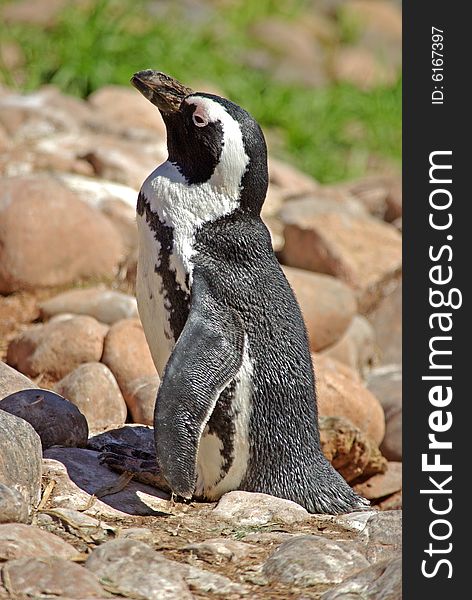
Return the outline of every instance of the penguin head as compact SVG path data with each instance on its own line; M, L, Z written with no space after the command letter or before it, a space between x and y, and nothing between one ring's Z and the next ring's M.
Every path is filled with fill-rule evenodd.
M145 97L159 109L166 125L169 159L178 169L188 185L208 184L218 192L237 199L242 210L259 215L266 194L268 183L267 152L265 140L260 126L248 112L232 102L216 95L193 91L167 75L156 71L146 70L133 75L131 82Z

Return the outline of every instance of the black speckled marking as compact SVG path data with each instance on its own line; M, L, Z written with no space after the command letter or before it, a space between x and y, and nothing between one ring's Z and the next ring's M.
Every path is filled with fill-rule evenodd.
M208 434L215 434L221 441L223 446L221 453L223 460L221 472L221 479L227 474L232 465L234 458L234 441L235 427L234 420L236 416L232 405L235 389L235 381L233 380L221 394L216 404L208 423Z
M182 289L176 278L176 274L174 270L170 269L170 256L172 252L173 244L173 228L164 224L156 213L152 211L149 203L141 191L138 196L137 207L137 213L141 216L146 215L146 221L153 232L156 239L161 245L160 251L158 256L159 264L155 266L155 272L160 275L162 281L162 285L159 291L164 298L165 304L169 314L169 321L171 330L176 341L181 333L188 317L190 297L189 293ZM188 274L185 281L188 285Z

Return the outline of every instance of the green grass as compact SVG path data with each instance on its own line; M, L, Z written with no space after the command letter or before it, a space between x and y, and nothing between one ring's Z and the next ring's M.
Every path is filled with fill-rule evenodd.
M213 82L228 97L250 111L267 130L276 132L278 154L325 183L363 175L372 156L382 161L399 163L401 155L401 80L389 88L380 88L367 93L349 85L332 84L316 90L284 84L273 79L268 72L248 68L243 62L243 54L258 47L249 32L249 26L260 19L273 15L286 19L295 18L305 6L301 0L281 3L273 0L226 2L209 16L189 22L179 3L170 3L166 13L154 16L145 10L146 0L99 0L88 9L73 7L64 11L55 26L47 30L29 25L16 25L0 30L0 39L16 41L22 48L26 58L24 90L32 90L45 83L55 84L68 93L85 97L99 87L112 83L127 85L133 72L147 68L155 68L169 73L188 84L197 81ZM14 84L10 75L0 63L0 72L7 86Z

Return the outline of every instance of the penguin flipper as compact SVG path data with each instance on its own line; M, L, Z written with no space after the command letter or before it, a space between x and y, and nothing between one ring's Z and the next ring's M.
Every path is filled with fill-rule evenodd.
M195 489L197 452L201 436L222 391L235 376L242 365L244 345L244 330L238 314L215 300L202 274L195 269L192 290L192 299L188 319L168 361L157 397L154 418L157 461L167 482L174 493L190 499Z

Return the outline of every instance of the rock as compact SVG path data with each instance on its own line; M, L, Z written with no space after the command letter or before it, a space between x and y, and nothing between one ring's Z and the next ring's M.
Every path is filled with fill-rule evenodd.
M344 46L337 49L334 55L331 67L335 80L339 82L348 83L352 84L365 91L373 89L380 86L392 86L396 81L398 76L397 69L379 60L373 51L357 46Z
M93 92L87 100L92 106L99 117L111 123L114 128L119 127L122 131L136 137L136 129L141 130L148 135L151 133L164 141L166 134L165 125L159 112L143 97L130 88L116 85L107 85Z
M155 538L154 532L150 529L143 527L135 527L131 528L121 529L118 533L119 537L123 537L121 538L136 540L152 544Z
M385 423L383 410L379 402L360 381L356 373L332 359L317 355L314 357L314 366L317 389L318 411L320 416L331 416L344 417L368 436L377 444L381 444L385 431Z
M95 550L87 561L86 566L102 578L111 581L113 586L123 594L128 595L132 589L133 597L146 599L191 598L187 585L193 590L202 593L216 593L220 595L243 594L247 593L246 588L240 584L234 583L228 578L187 564L169 560L146 544L142 542L130 539L118 539L106 543Z
M34 388L35 384L28 378L18 371L1 361L0 362L0 400L15 392L27 389Z
M366 510L364 511L357 511L334 516L334 518L336 525L340 526L343 530L357 534L366 531L367 525L370 518L376 514L376 510Z
M111 534L114 537L118 530L102 521L74 509L57 507L49 510L44 516L51 518L54 525L59 524L62 530L69 532L77 538L82 540L88 544L93 544L102 543L108 540Z
M264 219L268 217L276 217L285 202L286 196L280 187L274 184L269 183L268 189L266 195L262 208L261 213L262 218Z
M156 374L138 378L130 382L127 387L128 391L128 397L127 402L132 418L135 423L140 423L148 425L153 425L154 409L160 382L160 377Z
M282 207L278 214L282 221L286 223L290 223L319 215L335 212L341 214L347 214L355 216L366 216L367 212L363 205L352 194L340 187L336 187L322 186L315 190L307 193L289 197Z
M148 545L139 541L127 539L120 539L110 541L96 548L88 558L85 567L101 579L109 582L118 593L138 599L149 600L191 600L192 596L183 578L175 567L175 562L164 559Z
M117 229L121 235L127 256L131 253L137 250L138 244L138 234L136 220L136 193L132 206L121 200L108 198L100 203L100 209ZM136 306L136 301L134 297L132 298L135 309L132 313L123 314L118 318L126 318L138 316Z
M97 322L94 318L87 316L69 316L71 317L54 319L46 324L33 326L20 334L9 344L7 355L8 363L31 377L36 377L41 374L46 375L56 380L60 379L83 363L92 362L99 362L102 356L107 327Z
M166 143L160 138L156 143L146 144L141 140L135 140L128 137L120 137L100 133L79 139L80 147L77 149L77 140L71 140L71 145L81 158L89 162L93 169L93 173L100 178L110 180L138 190L142 183L158 164L165 161L167 157Z
M399 557L392 560L380 562L360 571L346 579L340 584L324 593L321 597L321 600L399 600L402 596L402 559Z
M115 378L107 366L99 362L83 363L55 385L55 390L78 408L87 420L88 428L95 431L108 428L112 425L119 426L124 424L127 414L127 407Z
M51 592L54 597L64 597L72 599L97 598L104 598L107 594L101 586L97 577L83 567L64 559L55 556L47 558L25 558L7 562L3 567L2 573L3 581L8 581L8 591L15 596L40 598L51 597Z
M270 184L277 186L284 195L288 194L295 195L312 192L320 187L320 184L310 176L289 164L278 160L271 156L268 163L269 171L269 176Z
M5 352L9 341L16 331L22 328L23 324L30 323L39 317L39 309L37 306L36 299L33 294L14 294L6 296L0 296L0 355L5 360ZM12 375L12 372L5 371L0 365L0 381L5 382L4 377ZM22 387L10 390L15 391Z
M233 561L256 554L260 551L256 545L245 542L224 538L207 539L202 542L196 542L183 547L183 549L203 560L211 564Z
M312 359L315 366L315 376L316 374L316 363L320 363L320 368L327 369L332 372L340 373L346 377L354 381L361 383L363 382L362 378L358 372L347 365L341 362L336 359L326 356L322 353L311 353Z
M70 190L76 194L78 198L92 207L98 209L106 214L106 207L112 203L127 206L126 214L130 219L132 214L128 211L133 211L133 217L134 223L136 217L135 208L136 210L137 193L136 189L116 182L95 177L88 177L80 175L68 173L58 173L57 178Z
M154 431L152 428L141 425L127 424L122 427L112 429L89 438L88 443L88 448L100 452L104 450L108 445L119 444L135 448L140 450L149 454L155 454L155 448Z
M384 511L391 510L402 510L402 492L401 490L389 496L377 503L376 502L376 507L380 510Z
M251 33L267 51L260 50L259 54L263 53L267 68L271 68L271 74L274 78L287 84L292 84L317 87L326 83L326 75L324 67L324 48L305 26L303 21L287 21L274 17L272 17L257 21L251 28ZM257 61L249 58L247 62L253 67L257 66Z
M227 521L236 523L240 526L248 526L263 525L268 523L277 522L288 524L304 521L310 518L310 515L304 508L292 501L261 493L257 493L242 491L233 491L223 495L216 507L211 513L215 517Z
M379 360L380 364L401 364L402 360L402 285L401 281L391 287L388 294L373 311L369 313L368 318L375 331L377 345L379 349Z
M342 2L342 11L337 15L353 25L356 31L356 44L369 50L379 57L392 68L398 70L401 65L402 22L401 3L384 0L377 0L373 2L369 0L352 0L348 2Z
M269 216L270 217L263 217L263 221L269 232L271 239L272 247L274 252L279 253L282 249L284 244L283 235L283 225L278 218Z
M336 541L313 535L296 537L283 543L266 561L263 566L263 574L272 582L279 582L298 587L307 587L320 584L332 584L342 582L346 577L370 565L361 551L360 545L352 541L348 542Z
M257 544L262 543L264 547L276 545L275 546L279 545L283 542L293 538L297 534L279 531L259 532L260 531L252 532L248 529L248 533L242 532L243 538L246 542L253 542Z
M358 180L338 185L340 189L355 197L369 212L373 216L391 222L402 216L402 186L400 176L384 175L378 175L363 178Z
M390 510L388 511L379 511L370 517L364 530L362 535L366 544L366 556L370 563L376 563L383 560L395 558L401 554L402 544L402 510Z
M136 299L129 295L112 290L107 290L104 286L92 288L71 290L60 294L40 304L42 316L47 319L55 315L62 313L68 313L84 315L88 315L103 323L112 324L124 318L134 318L138 317Z
M53 534L32 525L27 525L20 523L0 524L0 562L3 561L25 558L46 558L50 556L54 556L62 559L71 560L78 557L79 553L72 545Z
M310 346L313 351L318 351L336 342L346 331L356 311L356 301L352 290L340 281L327 275L318 274L290 267L283 267L284 272L290 284L294 291L301 308L310 339Z
M63 10L66 0L23 0L2 7L2 15L6 23L18 23L38 25L41 27L49 27L57 22L57 17L60 11Z
M27 523L29 519L28 511L28 507L22 494L16 489L10 486L0 483L0 524L7 523Z
M360 313L365 313L372 309L386 293L391 282L398 278L401 272L401 236L393 226L379 221L369 216L356 216L335 211L304 217L300 216L291 220L285 220L285 244L281 259L286 265L332 275L348 283L357 293Z
M119 233L103 215L82 202L53 176L37 175L4 178L0 198L0 293L8 293L23 289L66 284L82 278L112 278L115 274L123 254L122 242Z
M386 431L381 447L381 451L387 459L394 461L402 461L402 371L400 365L388 365L376 369L372 371L367 382L367 387L380 401L384 410L386 423Z
M249 590L244 586L240 584L232 582L229 578L218 574L183 563L174 561L168 561L173 566L174 570L181 575L191 590L205 594L214 593L221 597L227 598L236 595L238 599L243 595L247 594Z
M39 501L41 490L41 459L42 455L41 440L29 423L0 409L0 483L20 492L28 507L29 511L36 506Z
M120 476L99 462L99 453L88 449L70 448L50 448L44 452L45 459L54 459L43 465L45 478L55 479L56 483L51 495L51 501L55 507L69 508L86 512L89 516L108 518L124 517L131 515L155 515L169 510L167 501L168 495L154 487L133 481L126 484L121 491L117 491L121 481ZM97 495L101 498L92 502L91 494ZM60 462L64 467L59 466L56 461ZM110 492L104 495L103 491Z
M346 481L351 482L361 477L366 478L376 474L385 472L387 468L387 462L380 452L377 445L365 434L351 424L348 420L338 417L319 417L319 424L322 450L327 459L331 462L335 469L339 471ZM360 491L361 496L369 497Z
M400 217L392 221L392 225L401 233L402 233L402 217Z
M30 423L39 436L44 450L54 445L69 446L85 446L88 438L88 428L86 419L76 406L66 400L62 396L50 391L38 389L33 389L17 392L0 401L0 409L19 417Z
M402 489L402 462L388 462L387 468L386 468L384 473L379 473L374 475L365 481L357 484L354 487L357 493L370 500L375 500L389 496Z
M125 319L115 323L110 329L105 339L102 361L111 369L119 385L126 402L131 404L132 388L132 382L142 377L155 376L157 372L149 350L141 323L138 319Z
M375 363L377 357L378 351L375 339L375 332L369 321L361 315L355 315L348 328L340 339L334 344L323 349L322 355L337 360L358 371L361 376L365 377Z

